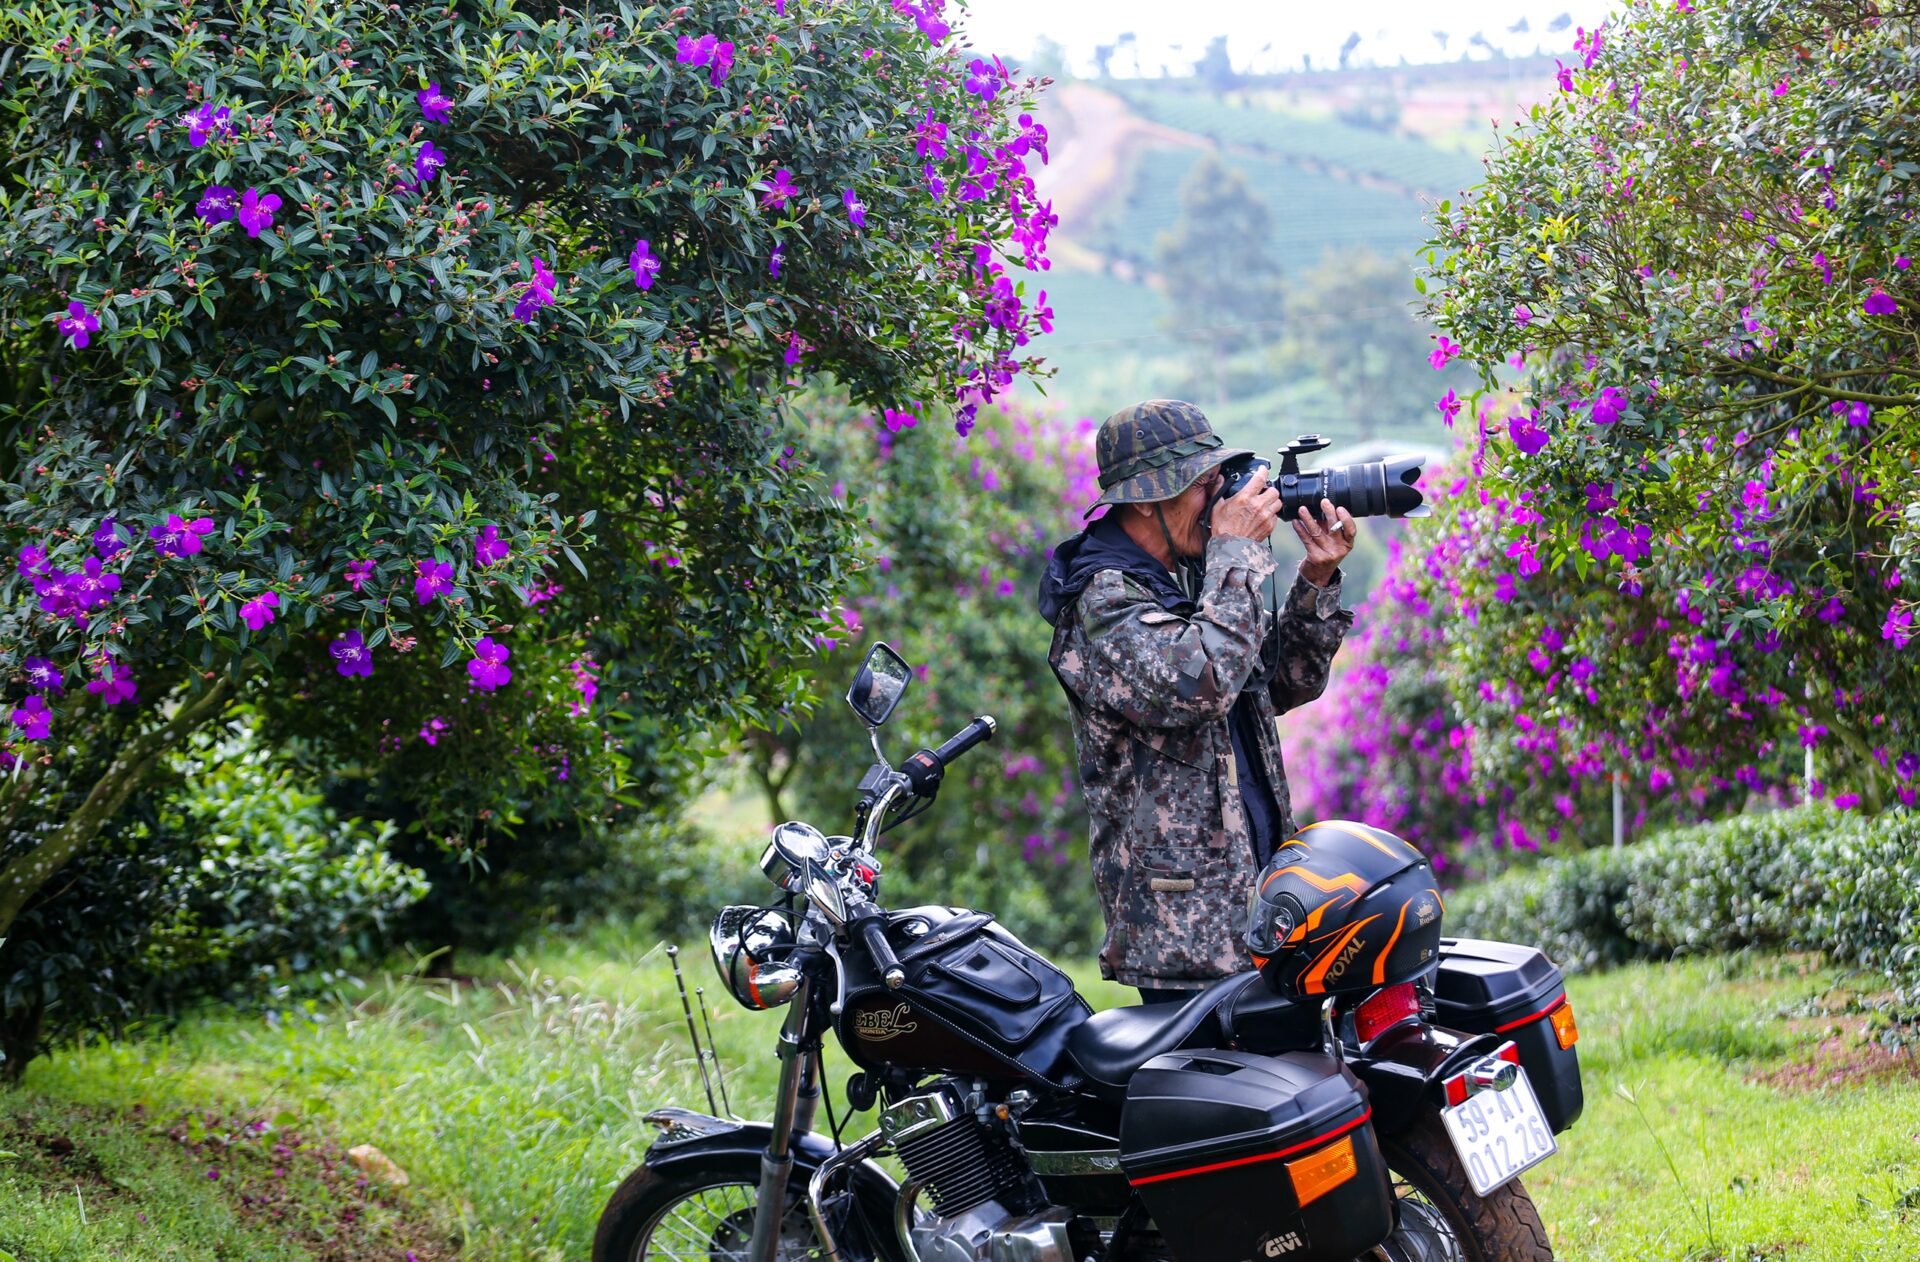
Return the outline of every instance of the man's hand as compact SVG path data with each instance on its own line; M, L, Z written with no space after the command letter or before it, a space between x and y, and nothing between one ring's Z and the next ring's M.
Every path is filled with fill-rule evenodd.
M1324 586L1344 558L1352 551L1357 535L1357 524L1346 508L1336 509L1331 500L1323 498L1320 505L1321 518L1316 519L1309 507L1304 505L1299 510L1298 519L1290 523L1305 546L1306 554L1300 566L1301 575L1316 586Z
M1244 537L1259 542L1267 541L1276 526L1279 516L1281 499L1279 492L1267 485L1267 470L1257 468L1248 484L1233 496L1220 502L1213 511L1212 530L1215 535Z

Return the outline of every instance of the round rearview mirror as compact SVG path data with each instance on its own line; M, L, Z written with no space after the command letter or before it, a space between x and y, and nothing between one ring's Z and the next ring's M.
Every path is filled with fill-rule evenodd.
M876 642L869 651L846 695L847 702L856 714L871 727L878 727L884 723L902 699L912 678L912 669L903 658L884 642Z

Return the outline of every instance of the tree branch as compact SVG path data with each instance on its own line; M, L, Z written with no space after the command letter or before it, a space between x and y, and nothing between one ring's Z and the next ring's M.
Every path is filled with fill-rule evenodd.
M0 939L32 898L62 866L88 846L144 780L161 754L221 711L237 689L233 679L222 676L198 697L186 699L166 721L137 733L121 747L84 800L46 840L0 869Z

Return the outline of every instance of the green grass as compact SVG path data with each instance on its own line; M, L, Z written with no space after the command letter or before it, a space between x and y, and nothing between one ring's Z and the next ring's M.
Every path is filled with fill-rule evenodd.
M639 1114L663 1102L706 1107L663 955L611 928L486 966L486 984L376 981L352 1005L324 1004L276 1020L219 1012L190 1021L171 1035L90 1047L34 1064L9 1112L96 1121L78 1141L88 1158L132 1186L92 1180L77 1199L66 1175L32 1153L0 1162L0 1249L32 1262L164 1258L405 1257L401 1251L330 1254L317 1245L260 1244L258 1223L235 1211L228 1180L211 1181L161 1126L195 1108L328 1134L344 1145L374 1142L412 1176L413 1189L398 1207L424 1237L464 1239L463 1257L514 1262L583 1257L606 1192L639 1161L648 1139ZM1563 1260L1778 1257L1809 1262L1912 1257L1920 1215L1895 1206L1920 1202L1920 1084L1910 1080L1792 1096L1750 1080L1753 1073L1810 1054L1825 1021L1796 1019L1834 999L1831 975L1782 962L1692 961L1575 980L1588 1108L1554 1160L1528 1178ZM745 1116L763 1112L772 1085L775 1015L747 1013L722 998L711 1014L732 1105ZM1095 1003L1113 1003L1127 994L1078 971ZM690 982L708 988L710 970L703 956L685 960Z

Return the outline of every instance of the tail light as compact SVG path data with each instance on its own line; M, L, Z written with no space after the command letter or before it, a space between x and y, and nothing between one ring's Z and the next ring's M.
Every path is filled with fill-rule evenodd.
M1418 995L1413 983L1401 983L1375 992L1355 1010L1355 1029L1358 1042L1369 1043L1381 1033L1402 1021L1419 1016L1420 1010Z

